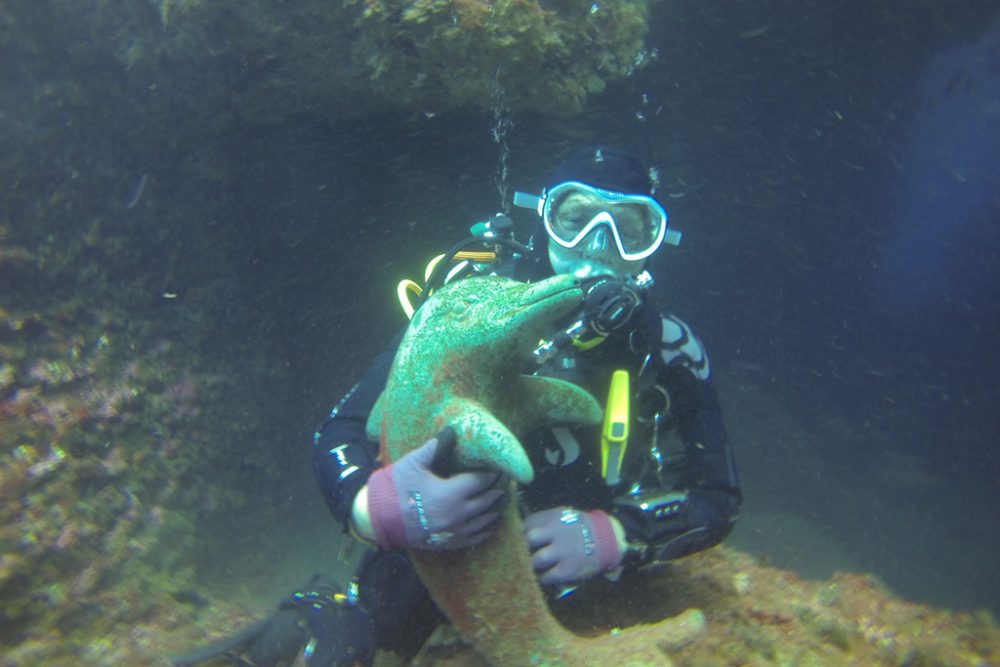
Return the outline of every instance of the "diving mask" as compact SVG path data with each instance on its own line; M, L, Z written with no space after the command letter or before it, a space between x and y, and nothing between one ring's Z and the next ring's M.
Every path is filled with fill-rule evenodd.
M547 234L557 245L570 250L577 249L602 250L610 245L609 236L621 260L627 262L641 262L653 254L664 241L673 245L679 244L681 236L679 232L668 229L668 216L660 204L651 195L627 194L605 190L574 181L569 181L554 186L540 197L518 192L514 198L514 205L536 209L542 218Z

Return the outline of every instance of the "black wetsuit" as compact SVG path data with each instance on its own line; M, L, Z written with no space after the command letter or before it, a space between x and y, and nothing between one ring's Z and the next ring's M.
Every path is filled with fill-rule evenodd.
M533 484L523 488L520 499L525 513L565 505L584 510L601 509L620 519L631 547L623 560L627 568L644 568L711 547L728 535L741 502L740 487L704 349L685 323L672 316L663 317L648 299L627 334L614 335L588 351L557 355L537 372L563 378L585 386L603 405L614 369L629 369L633 390L631 430L621 482L612 488L602 479L600 459L600 426L569 429L539 429L521 437L536 472ZM348 529L354 498L378 464L378 444L367 439L365 428L369 412L385 385L399 337L337 406L314 436L313 466L322 494L335 517ZM398 557L388 566L378 554L368 554L368 562L390 570L396 581L386 582L383 572L369 577L380 590L369 594L387 599L372 604L376 625L393 632L380 634L380 643L408 653L423 640L420 633L401 644L401 629L419 614L409 615L405 607L421 606L426 615L426 597ZM386 615L394 616L392 623L384 623ZM394 600L397 607L385 611Z

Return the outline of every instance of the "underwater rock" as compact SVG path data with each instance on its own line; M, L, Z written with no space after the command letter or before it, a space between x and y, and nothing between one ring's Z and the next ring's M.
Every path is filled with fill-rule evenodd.
M11 306L0 310L2 368L0 394L0 596L5 601L0 616L0 655L25 657L0 664L56 664L41 655L79 655L79 637L103 636L119 621L163 596L144 582L165 576L174 590L190 582L195 505L180 506L181 489L195 495L205 491L183 484L212 452L203 443L205 428L198 416L201 405L218 405L218 396L202 391L212 381L203 374L194 377L189 369L196 366L188 351L165 342L155 321L142 322L113 302L102 302L90 292L69 296L46 291L46 281L36 278L37 265L22 264L12 274L18 283L37 286L38 293L22 291L17 300L32 307ZM78 244L63 244L59 261L80 260ZM187 444L184 452L171 449L179 439ZM109 284L120 295L122 286Z
M630 573L617 583L596 580L585 583L570 598L550 601L553 612L566 626L581 634L597 635L694 607L704 610L707 630L684 648L670 654L676 667L727 667L731 665L811 665L815 666L870 665L874 667L910 665L986 667L1000 659L1000 632L989 612L954 612L903 601L871 576L841 572L827 581L801 580L793 573L768 567L748 555L723 546L677 561L665 570L648 574ZM413 663L422 667L487 667L488 663L476 654L471 647L453 635L443 639L438 635Z
M616 583L598 579L585 582L571 597L547 602L552 613L566 627L583 636L613 635L623 628L697 608L702 609L707 629L688 645L670 654L675 667L729 667L733 665L808 665L816 667L924 665L934 667L986 667L1000 660L1000 631L989 612L957 612L906 602L870 576L843 572L823 581L802 580L793 573L764 565L753 556L722 546L674 562L669 568L646 574L629 573ZM180 603L163 593L134 581L128 588L114 591L98 590L88 595L88 604L96 609L124 611L110 615L81 641L71 641L52 628L32 628L17 646L5 649L1 665L162 665L163 656L178 653L195 644L228 635L272 613L270 602L251 607L235 603L228 594L209 599L204 607ZM489 663L455 632L438 632L411 664L421 667L489 667ZM402 663L393 653L379 652L376 667L397 667ZM519 641L518 630L508 629L508 640Z
M356 23L360 36L353 49L354 57L365 62L373 91L387 99L394 99L416 109L489 108L501 88L504 102L514 109L557 113L578 110L588 94L600 92L607 83L630 73L641 62L649 5L646 0L591 3L526 0L482 1L427 0L412 2L377 0L367 3Z
M388 111L439 113L456 109L493 109L499 96L509 109L561 113L579 110L586 98L650 60L644 46L651 0L605 0L591 3L530 0L308 0L276 3L265 0L160 0L154 3L107 0L94 5L45 1L4 10L10 37L0 43L15 52L44 56L47 50L86 71L96 64L118 63L119 75L89 81L88 86L112 86L117 96L139 99L148 116L157 106L164 115L195 115L206 132L232 126L236 119L274 124L305 115L329 119L354 117ZM60 92L77 101L100 98L104 93L76 85Z

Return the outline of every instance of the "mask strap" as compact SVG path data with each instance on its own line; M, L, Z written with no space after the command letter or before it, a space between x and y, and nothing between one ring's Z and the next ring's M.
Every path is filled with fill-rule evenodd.
M516 191L513 200L513 204L518 207L536 210L540 217L542 214L544 202L544 198L540 196Z

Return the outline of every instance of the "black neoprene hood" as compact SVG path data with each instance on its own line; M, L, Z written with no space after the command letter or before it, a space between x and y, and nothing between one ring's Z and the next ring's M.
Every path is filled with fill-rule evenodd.
M569 181L576 181L606 190L628 194L652 194L653 186L648 169L635 157L621 150L605 147L591 147L574 153L555 170L548 185L549 189L556 185Z

